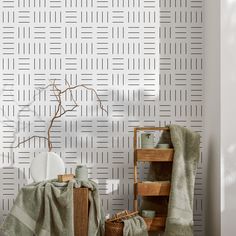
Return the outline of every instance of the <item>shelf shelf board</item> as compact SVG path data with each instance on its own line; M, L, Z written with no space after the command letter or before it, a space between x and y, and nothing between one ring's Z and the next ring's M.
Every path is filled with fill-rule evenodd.
M141 131L146 131L144 130L150 131L148 130L153 131L170 131L170 128L166 127L136 127L135 129L134 127L134 132Z
M170 192L170 181L157 181L155 182L139 182L134 184L135 193L138 195L145 196L169 196Z
M148 232L149 231L164 231L165 227L166 217L164 216L158 216L152 219L151 218L147 218L143 217L144 220L147 225Z
M136 149L135 151L136 159L137 161L150 162L172 162L173 160L174 154L174 150L173 148L165 149L154 148L150 149Z

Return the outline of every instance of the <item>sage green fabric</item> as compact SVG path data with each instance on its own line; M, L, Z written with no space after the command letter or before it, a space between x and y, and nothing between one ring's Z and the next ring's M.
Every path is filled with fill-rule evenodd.
M193 210L194 188L197 165L199 159L200 147L200 136L198 133L190 131L189 129L176 125L171 125L170 128L171 138L175 151L173 163L171 182L171 188L169 200L167 220L166 221L165 236L193 236Z
M138 216L136 216L129 219L124 220L123 236L148 236L147 227L145 222L142 217Z
M155 210L157 214L166 214L168 209L165 232L165 236L193 236L193 209L194 187L197 164L199 159L200 145L200 135L186 128L176 125L170 125L170 132L164 132L160 140L160 143L170 143L175 149L172 171L171 170L171 163L163 162L158 163L154 162L151 163L148 175L148 180L153 181L171 181L171 188L169 200L164 197L144 197L142 202L141 209ZM166 208L166 212L162 211Z
M97 236L101 236L103 232L104 218L97 189L97 184L90 180L83 182L77 182L73 180L68 183L59 183L54 180L31 184L22 188L19 193L11 210L0 229L5 235L10 236L74 236L73 207L73 187L79 187L84 186L91 189L89 196L90 205L89 220L89 235Z
M67 186L58 187L53 182L49 181L47 182L34 183L24 187L20 191L9 214L0 229L8 236L35 236L33 235L42 236L59 236L72 235L74 234L73 227L73 194L72 196L74 182L70 182Z

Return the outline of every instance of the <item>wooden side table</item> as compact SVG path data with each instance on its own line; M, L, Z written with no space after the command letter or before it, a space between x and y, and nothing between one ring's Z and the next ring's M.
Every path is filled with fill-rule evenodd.
M88 188L82 188L74 188L73 194L74 200L74 236L87 236L88 234L88 224L89 210L89 206L88 195L89 191Z

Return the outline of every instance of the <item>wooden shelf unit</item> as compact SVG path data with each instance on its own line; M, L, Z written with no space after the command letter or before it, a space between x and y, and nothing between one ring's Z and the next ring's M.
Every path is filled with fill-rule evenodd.
M173 160L174 149L173 148L165 149L156 149L152 148L154 149L136 149L135 152L136 159L137 161L150 162L172 162Z
M140 131L149 131L147 130L154 131L170 131L169 128L155 127L139 127L134 129L134 211L138 211L138 196L142 196L149 197L158 196L162 197L165 196L169 196L171 184L170 181L158 181L152 182L146 181L142 182L138 180L138 162L161 162L159 163L168 162L172 162L174 155L174 148L162 149L157 148L147 149L137 148L137 132ZM166 216L156 214L158 215L153 219L148 218L144 218L148 228L148 231L164 231L165 228Z
M137 195L144 196L169 196L170 190L170 181L158 181L156 182L141 182L135 183L135 187L134 191L135 191Z
M165 227L166 217L164 216L159 216L152 219L150 218L143 218L145 221L146 222L148 231L164 231Z

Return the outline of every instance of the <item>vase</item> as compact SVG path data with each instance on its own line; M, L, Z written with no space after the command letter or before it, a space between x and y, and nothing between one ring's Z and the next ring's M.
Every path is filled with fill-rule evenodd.
M54 152L43 152L41 153L40 153L35 157L31 163L30 169L31 173L31 176L35 182L38 182L52 179L56 179L58 175L61 175L65 173L65 167L64 163L62 159L59 155Z

